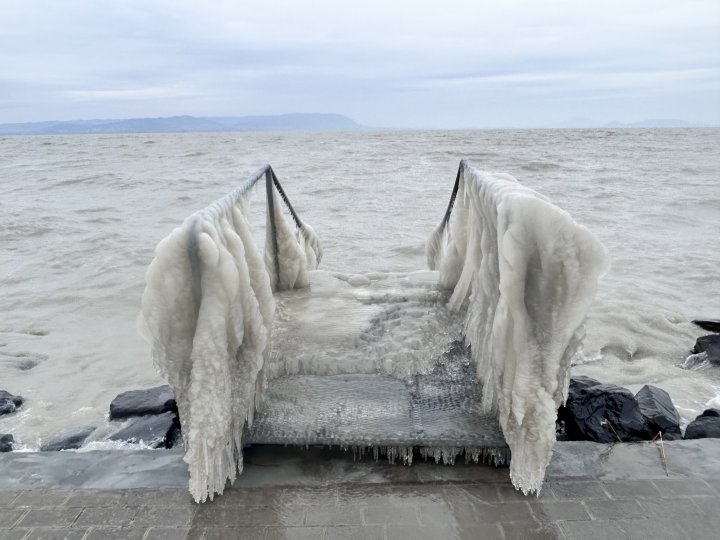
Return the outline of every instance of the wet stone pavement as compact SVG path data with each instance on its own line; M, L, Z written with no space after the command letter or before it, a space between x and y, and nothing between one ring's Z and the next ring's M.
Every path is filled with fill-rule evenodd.
M353 463L351 458L322 455L287 460L287 456L250 455L246 473L237 484L210 503L194 504L186 489L151 471L139 476L109 475L105 481L125 486L120 489L97 489L104 482L94 474L90 481L82 470L63 472L76 480L72 488L63 489L38 466L36 476L45 478L26 489L12 488L13 481L0 479L0 540L33 539L259 539L377 539L398 540L447 539L502 540L543 538L574 539L717 539L720 535L720 475L715 474L719 446L705 447L706 463L693 474L694 467L657 475L655 462L644 465L653 448L647 447L623 456L595 446L589 457L605 464L598 468L577 467L589 458L553 460L541 497L524 497L512 489L506 468L459 464L453 467L423 463L407 467L370 462ZM20 461L8 469L8 461L0 461L0 472L23 470ZM156 482L168 486L158 489L128 486ZM19 474L17 479L27 484L30 477ZM555 471L560 465L567 475ZM102 459L91 455L84 460Z

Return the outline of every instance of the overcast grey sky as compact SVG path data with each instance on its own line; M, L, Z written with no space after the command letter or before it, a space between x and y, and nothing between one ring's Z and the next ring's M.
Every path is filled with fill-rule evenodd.
M364 124L373 126L448 128L560 125L577 116L603 122L614 120L629 122L650 118L675 118L711 124L720 124L720 0L590 1L453 0L259 1L114 0L64 1L3 0L0 4L0 122L182 115L210 116L307 112L333 112L347 115Z

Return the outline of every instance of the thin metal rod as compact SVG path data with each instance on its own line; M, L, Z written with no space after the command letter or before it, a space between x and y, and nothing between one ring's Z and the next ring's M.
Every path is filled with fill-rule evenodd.
M274 171L270 166L270 172L271 172L274 184L278 191L282 199L286 205L295 223L298 228L302 229L302 222L299 217L296 213L285 192L278 180L276 175L275 175Z
M465 168L468 166L467 160L461 160L458 169L450 200L447 209L443 218L442 223L443 228L446 227L449 222L456 198L459 187L460 180Z
M273 188L273 182L274 174L271 167L268 166L267 170L265 172L266 186L267 204L270 227L270 232L272 240L272 246L276 280L275 287L278 288L280 284L280 270L278 241L275 218L275 210Z

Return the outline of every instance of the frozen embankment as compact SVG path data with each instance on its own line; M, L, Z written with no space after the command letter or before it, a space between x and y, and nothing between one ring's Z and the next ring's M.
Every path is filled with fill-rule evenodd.
M465 313L465 331L483 388L483 409L487 412L496 411L511 454L510 474L514 485L525 493L540 490L555 440L556 409L564 402L568 389L571 360L582 343L584 319L596 292L598 280L608 267L605 249L587 229L579 225L565 212L537 193L520 185L511 175L480 172L462 161L446 216L428 241L427 252L429 268L440 270L440 285L452 290L448 308ZM449 221L454 204L455 220Z
M176 398L187 450L185 458L190 470L190 491L199 502L222 492L227 480L234 481L237 471L242 471L242 436L244 423L252 424L254 411L261 401L266 382L263 370L269 352L270 332L275 309L273 291L307 285L307 270L318 265L322 250L314 233L293 214L297 230L287 222L280 208L279 186L270 168L263 168L235 191L192 216L159 243L146 275L147 284L142 300L141 327L151 342L154 362L172 388ZM265 261L253 243L246 208L249 191L265 174L269 199Z

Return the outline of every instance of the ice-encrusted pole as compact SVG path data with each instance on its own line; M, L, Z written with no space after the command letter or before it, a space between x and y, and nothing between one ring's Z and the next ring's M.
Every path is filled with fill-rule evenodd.
M154 363L173 389L177 401L186 449L185 461L189 464L191 494L200 502L222 492L227 480L233 481L242 469L243 427L252 423L255 410L260 405L265 385L264 365L270 351L270 333L275 307L272 291L305 286L307 269L316 267L321 251L317 238L289 225L282 212L277 188L279 184L270 166L266 165L251 176L235 190L190 217L159 243L146 274L146 288L142 296L141 329L151 343ZM265 261L254 243L247 216L248 193L264 176L268 200L268 215ZM291 208L296 224L302 223ZM283 201L290 204L283 190Z
M483 388L483 407L486 412L496 412L511 453L510 475L514 485L525 493L540 491L555 439L556 408L564 401L568 389L570 362L580 345L583 333L582 323L594 297L599 279L608 266L605 249L587 229L575 223L568 214L537 193L521 185L510 175L478 171L462 160L445 217L429 238L426 251L430 268L440 270L440 285L452 290L449 309L466 312L465 331ZM453 208L458 209L455 223L449 223Z

